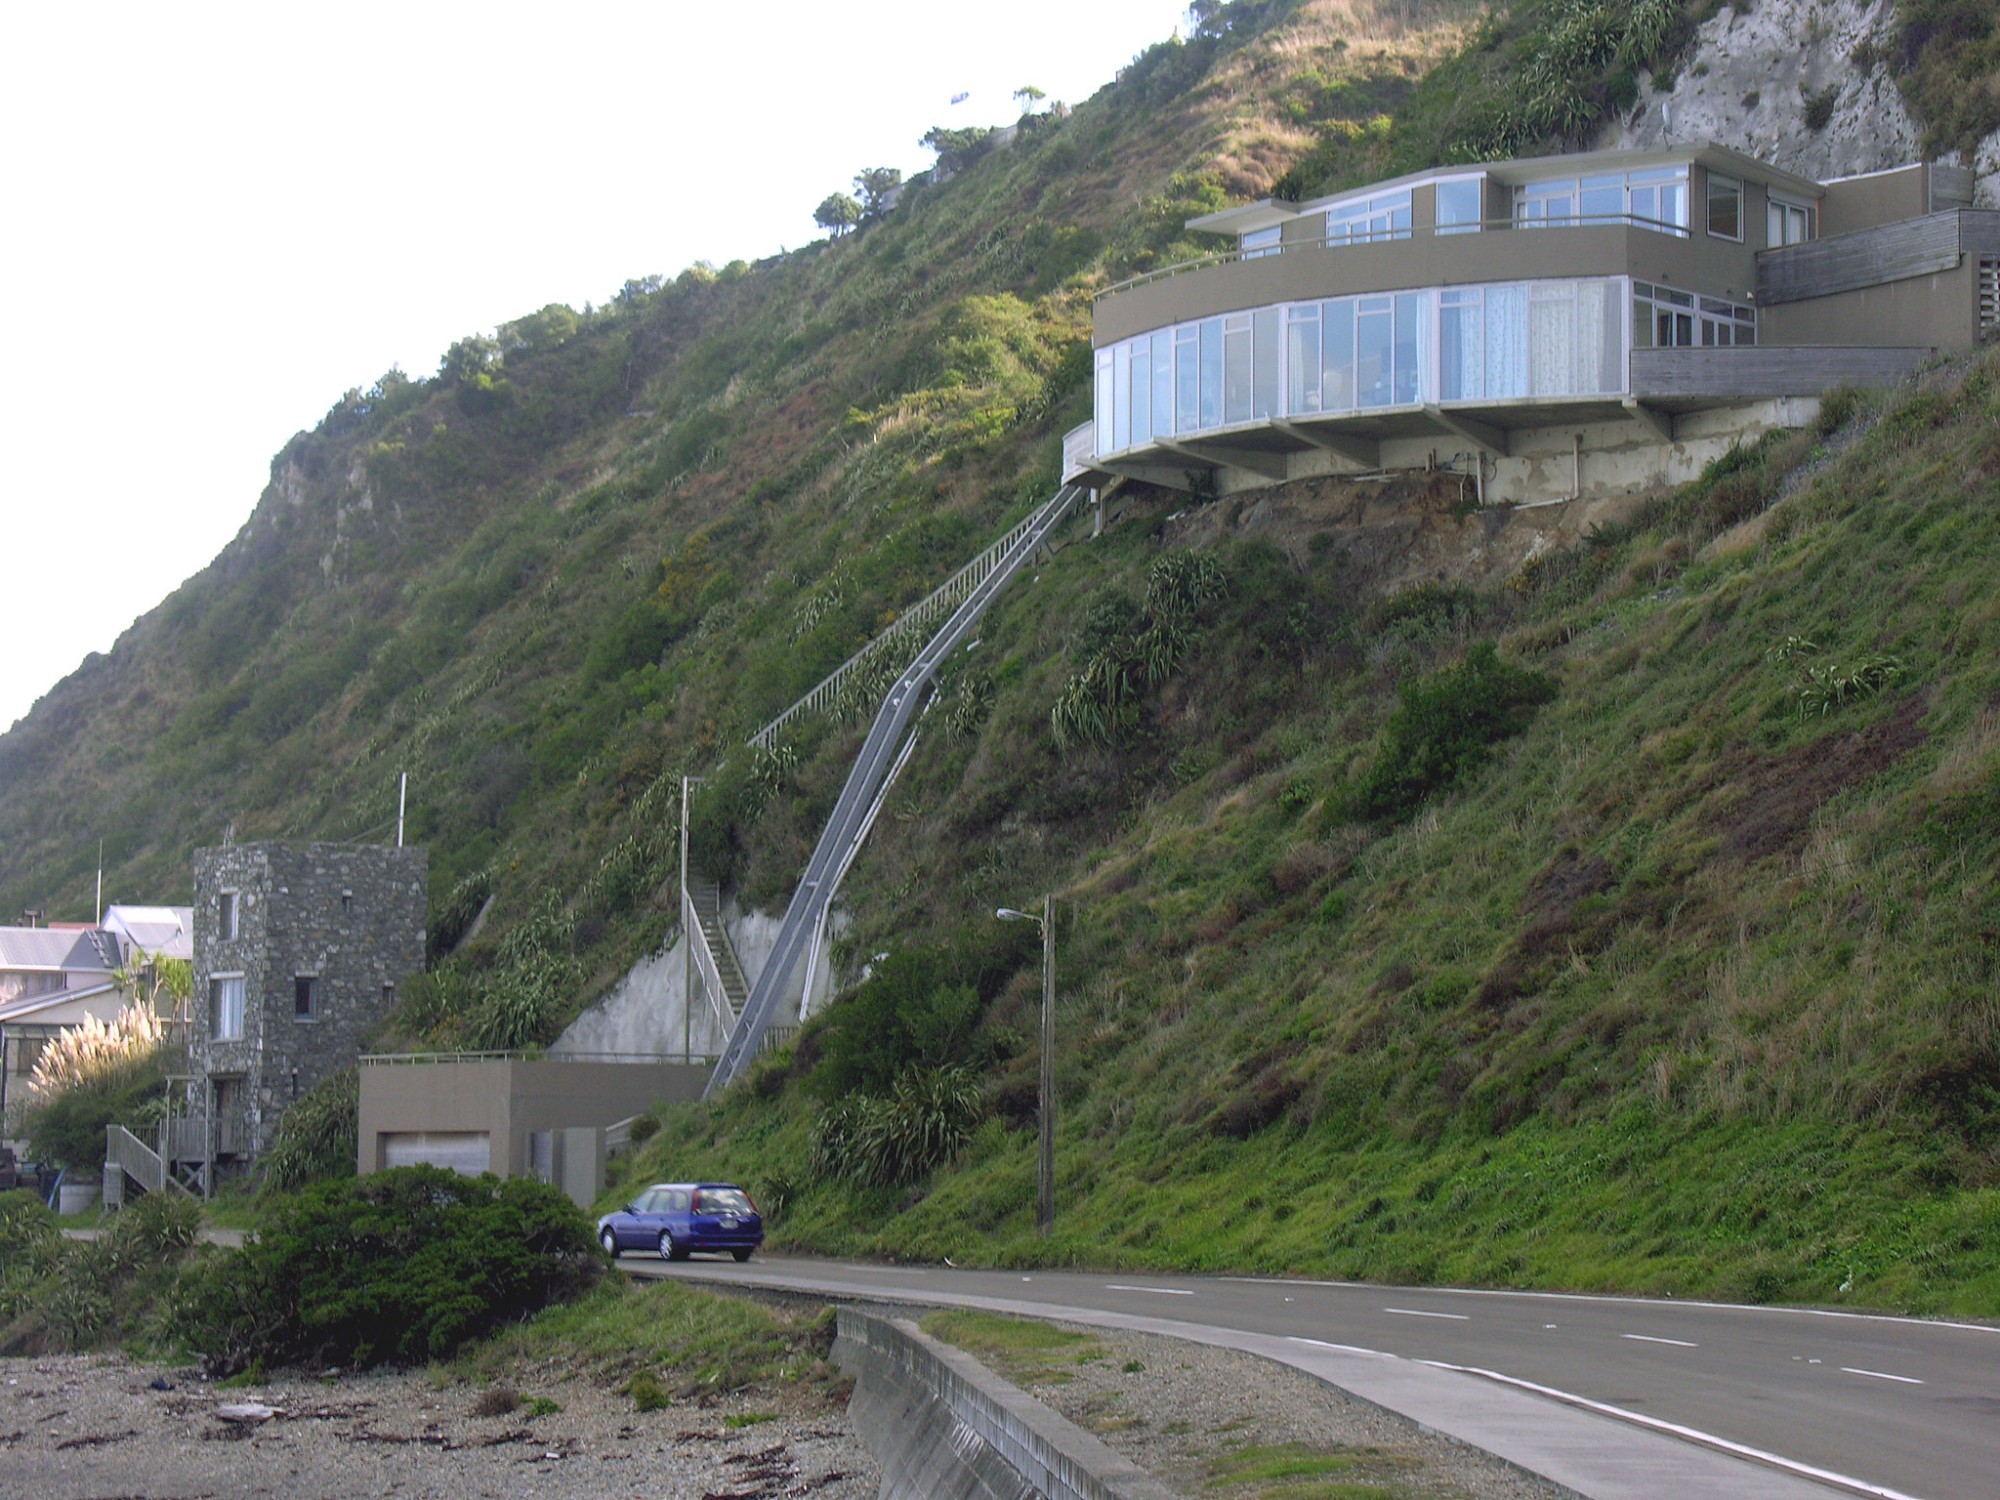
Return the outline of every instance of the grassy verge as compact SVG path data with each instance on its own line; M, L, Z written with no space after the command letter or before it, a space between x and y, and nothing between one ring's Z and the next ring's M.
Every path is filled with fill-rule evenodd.
M753 1388L792 1388L812 1399L835 1399L845 1388L827 1361L834 1333L831 1309L791 1311L663 1282L645 1282L612 1275L580 1299L543 1312L476 1345L439 1370L443 1378L485 1383L509 1381L526 1367L618 1384L645 1410L673 1398L694 1399Z

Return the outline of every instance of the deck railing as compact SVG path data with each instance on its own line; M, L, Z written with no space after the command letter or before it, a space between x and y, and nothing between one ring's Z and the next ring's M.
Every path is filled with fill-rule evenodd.
M945 615L986 580L1012 546L1038 523L1048 507L1043 505L1019 522L917 604L904 611L884 633L862 647L811 690L750 737L748 744L767 749L784 726L803 714L829 709L835 704L845 683L861 668L930 621Z
M1691 237L1688 226L1627 213L1604 215L1575 215L1529 221L1509 218L1421 228L1415 226L1387 231L1320 236L1282 242L1278 245L1216 252L1128 277L1097 292L1097 301L1146 285L1210 267L1312 250L1335 249L1495 232L1554 230L1583 227L1622 226L1651 230L1685 240Z

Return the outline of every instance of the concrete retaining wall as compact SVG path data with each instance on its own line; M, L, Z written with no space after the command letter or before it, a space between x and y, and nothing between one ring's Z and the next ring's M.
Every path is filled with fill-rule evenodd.
M833 1354L837 1366L857 1380L849 1412L857 1430L882 1463L882 1500L1175 1500L1172 1492L1098 1440L997 1377L967 1355L929 1338L910 1322L842 1306Z

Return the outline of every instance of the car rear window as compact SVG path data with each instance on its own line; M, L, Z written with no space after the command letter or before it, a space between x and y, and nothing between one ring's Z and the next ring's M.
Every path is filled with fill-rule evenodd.
M752 1215L755 1211L745 1194L735 1188L701 1189L696 1196L695 1212L707 1214L733 1214L741 1216Z

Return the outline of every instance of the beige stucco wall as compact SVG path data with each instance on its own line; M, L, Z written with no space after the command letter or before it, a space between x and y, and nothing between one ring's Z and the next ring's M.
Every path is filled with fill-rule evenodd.
M1754 290L1756 238L1740 243L1710 238L1702 230L1698 225L1686 238L1620 225L1538 230L1505 229L1328 248L1288 250L1281 255L1204 267L1106 296L1096 303L1093 342L1100 347L1143 332L1205 316L1315 298L1417 288L1537 279L1627 275L1719 296L1747 299ZM1763 210L1760 199L1754 213L1761 224Z
M708 1067L677 1064L497 1060L458 1063L366 1064L360 1070L360 1134L356 1170L366 1173L382 1169L382 1136L410 1132L486 1132L491 1144L493 1169L501 1175L519 1175L525 1170L527 1133L570 1127L605 1126L643 1112L658 1102L698 1099L709 1076Z
M1759 336L1766 346L1807 346L1824 344L1926 346L1949 352L1970 348L1977 340L1978 316L1977 260L1967 255L1955 270L1918 276L1859 290L1762 308L1759 315Z
M1828 184L1821 205L1820 238L1917 217L1930 212L1928 166L1918 163L1901 168Z

